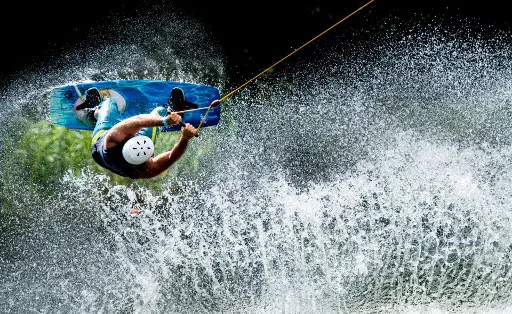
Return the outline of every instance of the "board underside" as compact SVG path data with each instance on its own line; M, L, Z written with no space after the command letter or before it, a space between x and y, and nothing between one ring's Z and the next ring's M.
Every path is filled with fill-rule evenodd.
M117 81L105 81L85 83L56 87L50 92L50 120L52 124L70 129L85 130L93 130L93 126L83 122L78 118L75 106L83 101L86 90L92 87L98 88L103 95L115 94L122 97L126 104L121 117L126 118L139 114L149 113L155 108L167 103L171 91L175 86L182 89L188 102L194 103L200 108L207 108L211 102L220 98L220 94L217 88L205 85L170 81L142 80L119 80ZM206 109L184 113L182 121L198 127L207 111ZM210 109L201 127L216 126L220 120L220 105ZM179 125L162 127L161 131L165 132L181 130Z

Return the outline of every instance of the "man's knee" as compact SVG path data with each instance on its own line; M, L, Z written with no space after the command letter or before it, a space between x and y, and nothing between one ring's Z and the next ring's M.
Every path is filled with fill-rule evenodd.
M166 117L168 113L166 108L162 106L159 106L152 110L151 114L163 117Z

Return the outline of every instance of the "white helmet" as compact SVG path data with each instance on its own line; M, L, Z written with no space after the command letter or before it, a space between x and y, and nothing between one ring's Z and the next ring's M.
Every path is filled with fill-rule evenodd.
M122 152L124 159L129 163L134 165L138 165L143 163L147 161L153 154L154 150L154 144L149 137L142 135L138 135L133 137L126 142L123 147Z

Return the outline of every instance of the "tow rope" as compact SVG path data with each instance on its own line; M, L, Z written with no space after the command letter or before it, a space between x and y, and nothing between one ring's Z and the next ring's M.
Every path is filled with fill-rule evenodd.
M371 0L365 4L342 19L337 22L333 25L307 42L284 57L263 71L247 81L221 98L218 102L222 102L231 97L235 93L262 75L294 54L306 46L338 25L357 13L374 1L375 0ZM209 112L212 107L211 103L210 106L197 109L194 109L180 112L187 112L206 109L207 110L202 120L199 125L196 129L198 133Z

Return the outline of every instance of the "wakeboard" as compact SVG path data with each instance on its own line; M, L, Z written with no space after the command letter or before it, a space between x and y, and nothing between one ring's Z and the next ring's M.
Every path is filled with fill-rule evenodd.
M213 107L207 112L206 108L215 100L220 98L219 89L211 86L184 82L153 80L116 80L112 81L97 81L54 87L51 92L49 100L50 107L49 114L50 122L54 125L77 130L93 130L95 126L85 119L83 110L77 110L77 106L84 102L87 89L97 87L102 97L112 97L117 103L122 116L126 118L140 114L149 113L158 106L167 105L171 91L176 87L180 88L183 92L187 102L197 105L194 109L182 115L182 122L192 124L195 128L203 121L201 127L216 126L220 120L220 105ZM166 132L182 130L180 125L162 127L161 131Z

